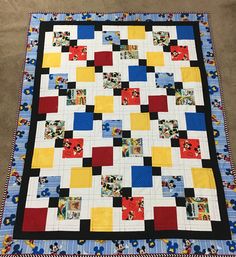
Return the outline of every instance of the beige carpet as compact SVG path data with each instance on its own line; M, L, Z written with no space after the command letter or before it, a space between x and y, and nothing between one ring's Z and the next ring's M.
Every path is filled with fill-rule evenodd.
M82 0L0 0L0 79L1 77L0 85L1 89L0 94L0 163L0 195L2 194L7 172L7 167L10 160L10 156L13 133L15 126L16 113L18 106L18 90L21 84L23 65L25 53L25 44L27 33L27 27L29 20L29 12L43 11L52 12L79 12L84 11L107 12L121 11L128 12L210 12L210 22L211 30L217 56L218 71L221 76L221 86L224 90L224 95L226 111L228 118L228 126L230 134L231 145L234 158L236 158L236 126L236 116L233 109L236 108L236 80L233 71L235 72L236 56L236 39L235 26L236 0L131 0L127 1L109 0L98 0L94 1Z

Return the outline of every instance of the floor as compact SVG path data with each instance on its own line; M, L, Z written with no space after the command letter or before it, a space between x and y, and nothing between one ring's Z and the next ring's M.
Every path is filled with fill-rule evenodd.
M29 13L38 11L57 12L81 12L85 11L106 12L114 12L118 11L131 12L210 12L210 26L217 56L218 71L221 78L221 86L224 91L224 96L226 112L228 119L228 125L230 141L234 159L236 158L236 133L232 132L236 130L236 116L234 112L236 93L236 81L233 75L233 71L236 65L236 35L234 27L236 8L236 0L202 0L178 0L174 1L160 0L144 0L127 1L117 0L100 0L92 1L82 0L78 2L77 0L69 0L65 1L61 0L1 0L0 19L0 77L2 82L0 96L0 119L2 122L0 126L0 138L1 142L0 151L1 160L0 165L0 195L3 193L8 164L10 160L11 146L13 138L13 132L15 128L16 113L18 106L18 92L21 85L23 66L25 55L25 48L27 32L27 28L29 21Z

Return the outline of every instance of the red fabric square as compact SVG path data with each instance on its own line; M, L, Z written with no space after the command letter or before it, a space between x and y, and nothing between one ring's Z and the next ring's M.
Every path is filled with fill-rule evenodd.
M122 105L139 105L140 103L140 92L139 88L126 88L121 91L122 101Z
M176 207L154 207L154 229L155 231L166 230L177 230L177 216Z
M112 66L113 64L112 52L108 51L103 51L101 52L95 52L94 57L94 62L95 66Z
M83 139L64 139L63 143L64 149L63 148L62 158L82 158L83 156Z
M147 97L149 98L149 112L168 112L167 96L163 95L159 95L161 96L151 96Z
M185 60L189 60L189 56L188 47L186 46L170 46L171 53L171 57L173 61Z
M45 231L47 215L47 208L26 208L24 212L24 216L22 228L22 231L26 231L35 232Z
M49 97L40 97L39 100L38 112L39 114L48 113L57 113L58 111L58 97L56 96L53 96Z
M69 59L70 61L85 60L87 59L87 46L70 46L69 50L70 54L69 55Z
M201 155L200 144L198 139L179 139L180 148L180 152L181 158L197 159L201 159Z
M92 166L112 166L113 164L113 147L93 147L92 150Z
M144 220L144 198L142 197L123 197L122 200L122 220Z

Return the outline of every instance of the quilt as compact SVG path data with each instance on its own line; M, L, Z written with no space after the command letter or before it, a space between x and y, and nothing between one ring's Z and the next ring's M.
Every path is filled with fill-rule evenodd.
M27 40L25 68L23 76L22 95L12 156L1 215L0 246L2 254L91 254L95 255L108 254L158 253L232 254L236 252L236 193L235 175L225 122L223 102L215 62L207 14L181 13L172 14L96 13L35 13L31 14Z

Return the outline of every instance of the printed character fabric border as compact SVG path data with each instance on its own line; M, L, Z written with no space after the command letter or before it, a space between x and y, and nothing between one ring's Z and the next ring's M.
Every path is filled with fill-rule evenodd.
M233 171L230 162L230 156L225 134L222 107L218 77L215 67L214 55L212 49L212 45L209 30L208 19L206 14L193 14L189 13L175 14L130 14L126 13L106 14L83 13L79 14L32 14L28 38L26 62L22 92L22 102L20 108L19 126L17 133L14 158L12 162L12 166L8 189L8 196L6 200L5 209L2 219L1 233L2 253L11 253L15 254L26 253L58 253L62 254L87 253L96 254L129 253L200 253L204 254L206 253L231 254L235 252L235 208L234 204L235 192L235 185L233 182ZM157 240L153 239L143 240L115 240L111 241L59 240L49 240L45 241L41 240L13 240L12 235L20 185L23 168L23 163L25 151L24 146L27 140L30 121L30 107L32 100L33 87L34 83L36 56L38 41L38 33L40 20L79 20L83 21L88 20L131 20L145 20L162 21L198 21L201 34L202 47L207 75L212 106L212 118L217 152L218 162L222 177L227 204L229 220L232 236L232 240L210 241L206 240L172 239ZM62 43L65 47L67 43L67 35L63 35ZM56 34L55 43L60 43ZM165 42L169 42L166 38Z

